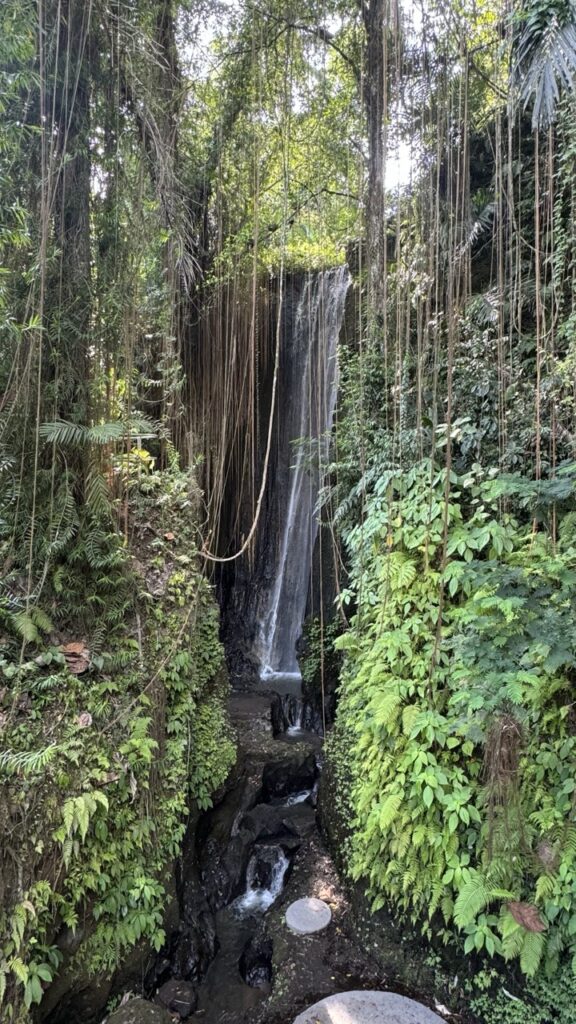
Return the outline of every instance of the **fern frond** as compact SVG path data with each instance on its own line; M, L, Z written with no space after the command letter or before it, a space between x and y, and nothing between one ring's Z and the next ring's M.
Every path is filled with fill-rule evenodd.
M86 504L95 519L100 520L111 514L111 506L110 493L106 479L97 465L91 465L86 478L85 494Z
M541 933L531 932L525 932L524 942L520 954L520 964L522 972L529 977L533 977L536 973L540 964L544 950L546 939L545 935Z
M463 885L456 899L454 909L454 920L458 927L464 927L472 923L480 912L484 910L490 901L491 897L490 889L484 877L477 872L471 872L470 878Z
M52 759L58 749L58 744L52 743L46 747L35 751L28 751L16 752L8 750L0 751L0 769L9 774L21 773L27 775L43 770Z
M532 102L532 130L548 127L554 120L562 91L574 92L576 85L576 5L571 1L560 10L559 6L534 3L527 10L524 27L518 43L515 76L519 86L520 96L525 109Z

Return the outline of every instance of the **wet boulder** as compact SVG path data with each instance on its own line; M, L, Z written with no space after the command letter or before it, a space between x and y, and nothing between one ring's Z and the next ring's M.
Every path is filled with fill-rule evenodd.
M131 999L106 1018L103 1024L173 1024L172 1018L168 1010L138 997Z
M278 847L264 846L260 847L256 846L251 860L250 877L252 887L265 890L269 890L273 888L279 857Z
M216 952L217 945L215 925L212 914L203 915L194 922L182 922L179 930L173 938L172 950L170 958L170 973L179 979L198 983L204 976Z
M305 790L313 788L318 774L317 756L313 753L304 755L297 755L265 765L262 776L263 801L278 801Z
M211 909L215 911L228 905L235 896L241 891L255 836L251 830L242 828L223 847L213 836L207 841L201 852L201 860L202 880Z
M156 1002L173 1013L178 1013L181 1018L186 1019L196 1010L198 999L196 990L193 985L189 982L172 978L163 984L157 993Z
M271 988L272 976L272 967L273 945L272 941L264 931L258 931L251 938L246 945L240 958L239 965L240 974L247 985L253 988L257 988L265 992L269 992Z
M282 819L282 823L285 830L299 839L304 839L311 835L314 831L316 826L316 818L315 811L311 804L307 803L301 803L283 809L284 813Z

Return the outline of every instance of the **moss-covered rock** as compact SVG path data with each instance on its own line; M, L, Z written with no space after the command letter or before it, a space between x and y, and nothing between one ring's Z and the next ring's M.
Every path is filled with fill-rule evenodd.
M170 1012L159 1006L140 998L136 998L131 1000L112 1014L107 1018L105 1024L172 1024L172 1018Z

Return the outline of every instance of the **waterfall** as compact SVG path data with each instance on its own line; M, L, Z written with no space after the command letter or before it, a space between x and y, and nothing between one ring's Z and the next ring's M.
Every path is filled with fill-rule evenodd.
M234 915L238 917L251 916L264 913L274 902L283 889L285 875L290 862L281 846L276 845L258 847L251 857L248 865L246 877L246 889L243 895L239 897L231 904Z
M286 339L280 378L278 414L279 449L276 470L277 533L278 537L272 564L268 568L271 585L263 590L259 603L256 654L263 680L275 675L299 677L296 647L305 615L313 551L318 529L315 508L328 451L337 393L337 347L350 277L347 266L308 276L298 303L291 336Z
M303 704L301 700L296 699L295 704L293 718L287 730L287 733L295 735L303 731Z

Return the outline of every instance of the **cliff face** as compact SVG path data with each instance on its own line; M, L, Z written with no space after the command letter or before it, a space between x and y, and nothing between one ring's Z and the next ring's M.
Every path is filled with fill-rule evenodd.
M252 524L257 494L261 485L273 390L275 330L281 331L277 389L270 460L259 524L252 552L222 569L217 583L223 612L223 634L231 671L238 680L263 675L297 673L296 648L306 610L312 608L318 592L313 589L311 572L314 559L318 571L316 502L327 455L337 389L337 347L350 279L348 270L344 267L312 274L291 276L284 285L280 312L277 291L269 295L267 330L260 333L259 368L254 406L257 415L255 467L229 452L230 472L226 474L227 483L221 525L221 549L228 553L238 549ZM246 438L238 434L236 444L243 449Z

